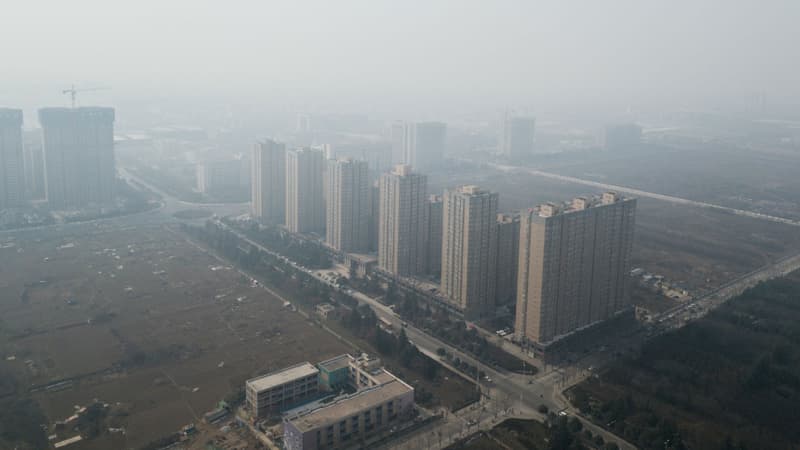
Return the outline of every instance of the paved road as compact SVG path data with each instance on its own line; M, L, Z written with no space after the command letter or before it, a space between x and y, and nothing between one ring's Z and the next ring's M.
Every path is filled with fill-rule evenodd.
M753 287L761 282L784 276L800 269L800 254L781 259L735 279L707 294L692 301L677 306L660 314L654 318L660 329L665 330L680 327L709 313L729 300L739 295L749 288Z
M651 198L677 204L719 210L756 219L764 220L781 223L794 226L800 226L800 221L744 210L698 201L655 193L633 188L587 180L543 171L531 168L504 165L492 163L486 163L488 166L504 172L522 172L551 179L585 185L606 190L611 190L641 197Z
M392 309L360 291L349 289L344 291L360 302L370 305L379 317L390 323L397 329L404 328L410 341L426 354L438 360L437 349L444 348L452 354L483 371L492 381L480 380L480 388L485 397L480 412L475 412L476 417L464 419L458 414L443 421L430 429L426 429L422 434L442 432L443 441L453 442L444 437L460 436L474 432L480 429L488 429L497 424L493 421L501 414L508 414L511 410L526 417L539 417L537 410L542 403L555 412L563 410L569 406L560 394L560 389L566 387L566 383L577 378L565 378L564 373L552 371L534 376L517 374L485 365L471 356L431 335L424 331L404 322ZM303 270L286 257L249 238L243 233L217 220L217 224L235 234L241 239L251 245L288 263L297 269ZM598 432L608 441L616 442L625 450L635 448L628 443L613 434L598 428ZM331 283L312 271L306 271L321 282L336 288ZM438 435L436 440L426 439L427 448L438 448ZM413 439L414 445L421 443ZM466 422L472 424L465 427Z
M172 196L123 167L119 167L118 171L121 177L126 180L132 180L160 196L163 204L162 211L165 215L171 215L179 211L190 209L197 210L204 210L219 216L238 216L249 212L249 202L243 203L197 203L184 201Z

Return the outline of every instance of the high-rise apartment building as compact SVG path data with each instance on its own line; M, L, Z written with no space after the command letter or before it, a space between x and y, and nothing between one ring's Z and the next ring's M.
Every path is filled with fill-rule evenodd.
M398 276L409 276L425 273L425 251L427 176L412 172L410 166L398 165L390 172L382 175L380 179L380 196L378 262L380 268Z
M224 160L212 160L201 163L196 166L196 190L204 194L210 194L228 192L234 191L241 188L244 162L240 159L228 159Z
M535 123L535 119L529 117L507 116L504 122L503 134L501 142L501 153L509 159L514 160L524 159L533 153L533 146Z
M609 318L629 307L629 275L634 232L636 200L625 198L609 191L598 198L577 198L567 205L545 204L523 213L520 225L519 264L515 331L519 340L532 343L543 347L576 330Z
M380 222L380 180L375 180L370 187L370 198L371 202L370 219L370 235L369 239L370 245L369 250L373 252L378 250Z
M493 311L495 305L496 283L495 271L497 227L496 220L498 204L498 194L483 190L476 186L462 186L456 189L445 191L443 203L443 218L441 290L449 300L469 318L479 317Z
M357 253L368 252L370 245L371 205L371 187L367 162L348 158L328 160L326 176L327 190L326 223L326 243L339 251Z
M25 199L24 160L23 161L22 129L23 115L21 110L0 108L0 209L21 205Z
M406 134L408 126L406 123L399 121L392 123L390 132L391 136L391 161L393 165L403 164L405 160L406 144L407 138Z
M520 219L518 215L498 214L497 219L496 284L496 301L498 305L502 305L512 303L516 300L517 278L519 251L519 241Z
M36 129L23 132L23 154L25 170L25 180L28 198L34 200L45 199L45 178L44 158L42 146L42 136L41 129Z
M393 160L400 158L403 164L412 166L417 171L427 171L441 167L443 160L446 142L446 124L439 122L421 122L419 123L395 123L392 127L392 150Z
M427 205L427 241L426 245L427 255L426 259L427 267L426 273L436 276L440 274L441 270L442 240L443 220L443 204L442 197L437 195L431 195L428 200Z
M285 144L270 140L256 143L253 150L251 185L251 206L253 216L262 221L269 223L285 223L286 203L286 151Z
M93 107L79 108L45 108L39 110L39 121L43 129L43 145L45 165L46 196L49 205L53 208L72 208L85 206L94 203L108 203L114 200L116 178L114 144L114 127L115 113L113 108Z
M297 233L320 232L324 231L325 223L325 204L323 191L324 155L323 151L307 148L287 151L286 166L286 225L289 231Z

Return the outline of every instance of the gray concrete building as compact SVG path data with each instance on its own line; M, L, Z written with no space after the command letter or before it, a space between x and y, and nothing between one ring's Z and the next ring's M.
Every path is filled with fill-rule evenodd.
M441 286L442 293L468 318L476 318L484 316L494 311L496 290L496 251L498 194L487 191L473 185L445 191L443 203L443 220Z
M22 110L0 108L0 209L22 205L25 200L25 188L22 131L23 115Z
M40 128L33 130L28 130L23 132L23 154L25 170L25 179L27 194L29 200L41 200L45 199L46 193L44 158L42 146L42 133Z
M113 202L115 194L116 173L114 147L114 127L115 113L113 108L95 107L82 107L80 108L45 108L39 110L39 121L43 129L43 144L45 167L46 195L49 206L56 209L77 208L91 204L100 204Z
M392 150L393 160L400 158L403 164L411 166L414 170L423 172L440 168L443 162L446 140L446 124L439 122L420 122L418 123L395 123L392 127Z
M427 239L425 248L427 252L426 262L427 266L426 272L431 275L439 276L441 272L442 238L443 228L443 201L441 196L435 195L431 195L427 202L427 219L426 223L427 227L427 231L426 235Z
M246 381L245 386L246 404L251 415L257 419L264 419L313 399L319 393L319 370L307 361L299 364Z
M321 385L331 384L337 386L348 383L357 392L340 396L328 403L313 406L283 417L284 446L289 450L305 450L359 448L367 448L389 430L412 418L415 409L413 388L380 366L381 361L364 355L357 357L343 355L319 364Z
M266 140L255 144L252 159L251 194L251 211L253 216L259 220L268 223L280 224L285 223L286 205L286 151L285 144L271 140Z
M426 194L427 178L424 174L413 173L409 165L398 165L390 172L382 175L379 184L380 194L378 264L381 269L398 276L409 276L425 273Z
M323 232L325 227L325 205L323 189L324 165L324 153L320 150L315 150L308 148L287 151L286 168L286 225L289 231L297 233Z
M197 164L196 169L196 190L204 194L210 194L228 192L238 189L242 186L242 169L244 161L237 159L228 159L224 160L213 160L207 161Z
M334 249L344 252L368 252L370 247L371 203L371 188L368 165L366 161L355 160L350 158L341 158L328 161L325 179L327 184L326 229L326 243Z
M513 304L516 299L517 280L519 249L519 240L520 220L519 215L503 214L498 214L497 219L496 273L496 302L498 306L508 304Z
M505 116L502 138L501 139L501 153L511 160L518 160L526 158L533 153L534 134L535 122L535 118L512 116Z
M576 198L570 204L559 205L548 203L524 212L520 224L519 262L515 330L517 339L543 347L577 330L607 319L630 307L629 276L634 232L636 200L622 197L609 191L598 198Z

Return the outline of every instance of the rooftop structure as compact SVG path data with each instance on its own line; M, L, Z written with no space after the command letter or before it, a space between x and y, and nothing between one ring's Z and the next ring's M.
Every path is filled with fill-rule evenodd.
M318 370L315 366L307 362L303 362L291 367L248 380L246 383L253 388L257 390L263 390L272 388L295 380L301 378L317 374Z
M363 355L355 357L350 355L342 355L319 363L320 373L320 381L324 389L329 391L348 383L357 389L355 393L338 397L330 403L324 404L317 403L284 417L284 443L288 450L305 450L345 448L357 442L363 444L367 440L388 428L412 416L414 409L414 389L410 386L381 367L379 359Z
M383 384L364 389L352 394L340 397L330 404L314 410L301 412L294 417L287 418L299 431L304 432L335 423L363 411L368 410L397 397L406 394L413 394L413 388L400 380L395 378Z
M304 362L285 369L255 378L246 381L246 395L247 405L254 417L259 418L264 418L302 403L314 398L319 391L319 370L308 362Z

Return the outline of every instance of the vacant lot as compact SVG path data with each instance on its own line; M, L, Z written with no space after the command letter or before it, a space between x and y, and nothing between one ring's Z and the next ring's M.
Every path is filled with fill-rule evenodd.
M711 288L781 257L800 252L800 228L731 214L726 212L694 207L682 206L642 197L638 201L633 264L655 274L659 274L696 292ZM433 178L429 186L429 192L440 192L445 188L465 184L478 184L500 194L500 211L511 211L529 208L547 201L567 201L576 196L600 193L591 187L518 173L505 173L488 169L464 168L459 175L451 175L447 179ZM614 178L605 181L611 183L625 184L623 180Z
M304 360L316 361L351 350L324 331L282 307L282 303L230 268L185 242L182 236L161 228L99 232L93 229L65 237L43 232L30 238L4 241L0 253L0 371L14 381L2 383L4 398L33 398L50 424L74 414L75 405L87 405L95 399L112 405L114 416L107 425L126 428L126 434L105 435L73 448L134 448L197 420L227 395L242 387L246 378ZM76 434L67 428L64 437ZM53 382L66 381L54 389Z

